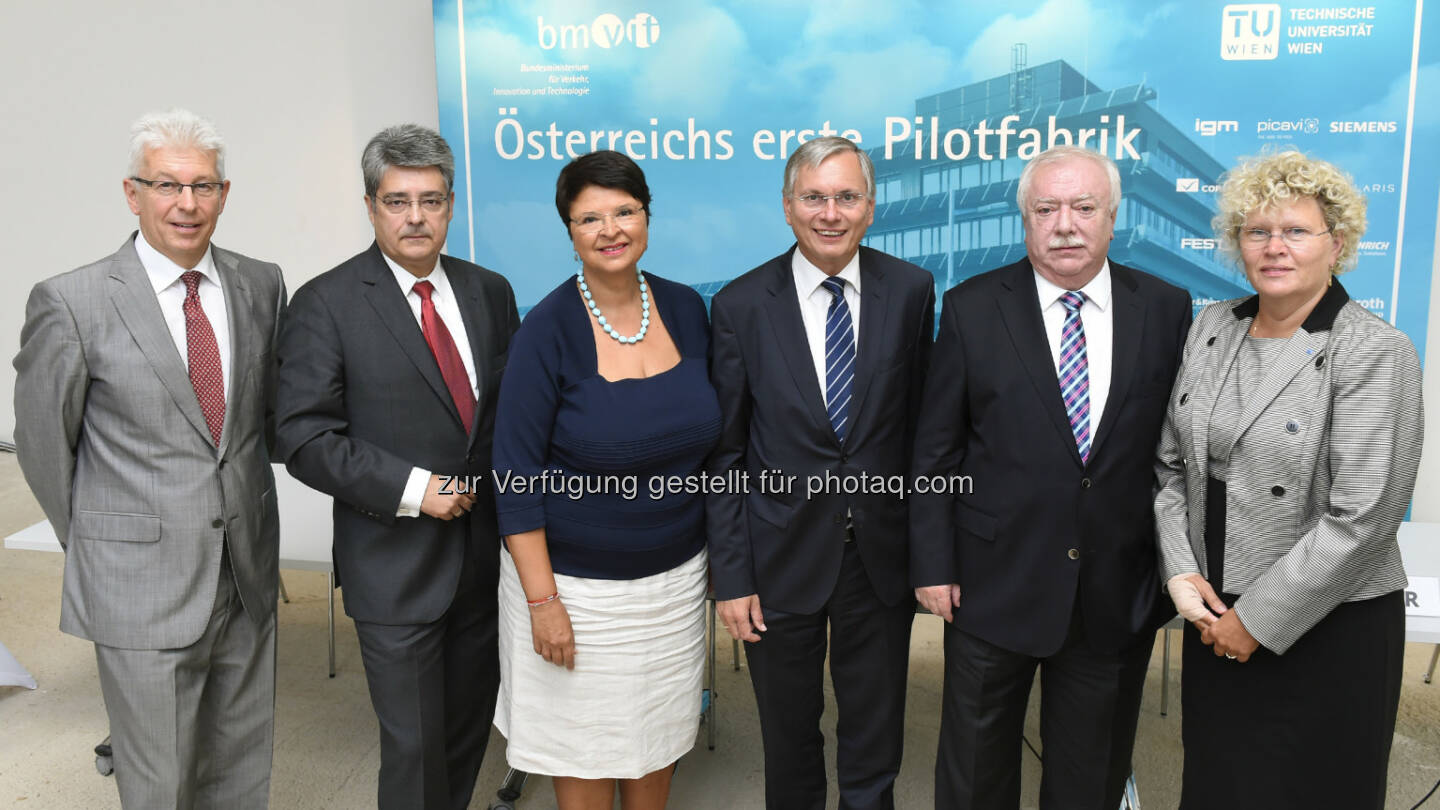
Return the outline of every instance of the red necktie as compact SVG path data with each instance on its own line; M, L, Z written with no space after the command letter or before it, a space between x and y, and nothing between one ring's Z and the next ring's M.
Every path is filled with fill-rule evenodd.
M191 270L181 275L186 288L183 310L185 316L188 362L190 379L215 446L219 447L225 414L225 396L222 366L214 331L202 308L198 293L201 272Z
M467 434L471 431L476 400L463 361L451 334L438 314L431 298L434 288L430 281L419 281L414 284L413 289L421 298L421 322L422 332L438 364L447 387L458 411Z

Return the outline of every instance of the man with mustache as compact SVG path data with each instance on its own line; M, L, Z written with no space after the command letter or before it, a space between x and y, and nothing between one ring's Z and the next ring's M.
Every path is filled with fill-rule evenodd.
M916 480L968 476L968 490L915 494L910 510L911 574L918 601L946 621L944 694L936 776L936 809L1013 810L1019 806L1021 736L1036 666L1041 669L1042 808L1117 808L1130 766L1141 693L1155 631L1175 609L1161 596L1152 512L1153 462L1165 410L1193 313L1187 292L1106 258L1120 202L1120 178L1115 164L1103 155L1078 147L1055 147L1032 159L1019 180L1017 201L1025 226L1026 259L970 279L947 292L919 421L913 469Z
M497 636L498 532L491 486L470 486L489 470L496 395L518 318L512 290L503 276L440 253L453 212L454 155L438 132L404 124L381 131L362 154L366 209L376 237L370 248L298 289L279 347L278 450L295 478L334 497L334 559L347 613L354 619L373 705L380 727L379 808L467 808L489 737L499 678Z

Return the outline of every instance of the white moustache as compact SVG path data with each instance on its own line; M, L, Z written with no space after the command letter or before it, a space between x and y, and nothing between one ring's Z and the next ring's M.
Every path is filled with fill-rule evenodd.
M1067 237L1054 237L1048 243L1047 247L1051 249L1059 249L1085 246L1083 240L1078 237L1072 236Z

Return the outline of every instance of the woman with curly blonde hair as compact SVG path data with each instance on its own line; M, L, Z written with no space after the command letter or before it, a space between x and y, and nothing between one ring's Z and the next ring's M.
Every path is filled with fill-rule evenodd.
M1350 299L1336 275L1353 266L1365 223L1366 200L1347 175L1328 163L1289 150L1246 160L1225 177L1214 227L1223 247L1239 259L1257 295L1209 305L1191 328L1158 451L1156 512L1163 577L1185 620L1183 701L1185 762L1181 808L1383 808L1388 758L1398 704L1404 643L1403 568L1395 534L1412 497L1423 435L1420 367L1415 349L1406 336Z

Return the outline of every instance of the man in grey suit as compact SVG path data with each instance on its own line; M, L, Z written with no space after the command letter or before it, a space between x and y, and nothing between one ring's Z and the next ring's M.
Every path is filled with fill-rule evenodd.
M453 211L454 158L446 142L432 130L407 124L383 130L370 141L362 156L366 208L376 236L372 246L297 290L280 346L278 446L290 472L304 483L334 497L334 563L356 628L381 737L380 808L467 808L488 740L499 680L497 634L498 535L492 487L478 482L489 472L496 396L518 317L511 287L501 275L440 253Z
M105 259L37 284L29 299L16 359L16 441L22 470L66 551L61 630L95 642L100 681L109 717L121 804L128 808L263 808L268 805L274 701L278 520L269 453L272 441L273 348L286 305L281 269L209 244L231 184L224 177L224 145L211 124L183 110L139 118L132 129L130 176L122 184L140 229Z

